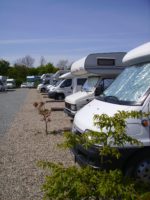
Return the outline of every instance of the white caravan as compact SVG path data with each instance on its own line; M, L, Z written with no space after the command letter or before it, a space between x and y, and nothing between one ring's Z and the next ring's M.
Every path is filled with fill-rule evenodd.
M81 76L76 77L71 74L71 72L69 72L60 76L58 81L57 82L53 87L52 85L48 92L48 97L51 98L62 100L63 99L67 96L80 90L81 90L81 88L86 80L86 77Z
M0 91L5 91L6 89L6 76L0 76Z
M6 82L7 89L12 89L16 87L16 84L15 79L10 79L8 78Z
M93 116L96 114L100 115L104 113L112 117L117 111L131 111L150 112L150 42L138 47L128 52L123 59L123 61L126 65L130 65L130 67L126 68L116 79L111 85L111 86L104 91L104 93L81 109L76 115L74 119L73 128L73 132L78 134L82 134L88 130L99 131L98 127L94 126L93 120ZM127 134L137 139L143 143L143 147L127 145L124 147L119 147L119 149L122 154L121 158L118 160L112 160L111 164L108 163L105 167L110 169L114 167L122 169L125 174L142 179L142 180L150 182L150 118L132 119L127 119ZM78 145L73 151L76 159L80 164L90 165L96 168L98 167L102 167L100 161L100 156L96 150L96 149L101 147L100 143L99 145L94 145L93 149L89 150L85 150L82 146Z
M42 83L38 84L37 89L38 92L46 92L47 90L47 86L50 85L51 81L51 79L46 79L42 80Z
M58 80L60 76L66 73L67 72L69 71L64 70L60 70L58 71L54 74L43 74L41 77L42 83L40 83L37 87L37 91L40 92L48 92L52 85L53 86L54 86Z
M53 78L52 78L54 74L50 73L49 74L45 74L41 75L40 80L40 82L37 86L37 91L40 92L46 92L47 90L47 86L53 83Z
M85 105L91 101L98 95L101 93L111 84L118 74L120 74L125 67L122 62L122 59L125 54L124 52L115 52L111 53L100 53L90 54L86 57L79 60L73 63L71 67L71 73L74 75L87 75L88 77L85 83L82 88L82 90L78 92L68 96L65 99L65 107L64 111L71 117L75 117L74 116L78 110L79 110Z

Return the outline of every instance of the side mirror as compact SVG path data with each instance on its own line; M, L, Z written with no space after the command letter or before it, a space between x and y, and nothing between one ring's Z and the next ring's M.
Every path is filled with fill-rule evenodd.
M101 86L97 86L99 87L96 87L94 94L95 96L99 96L103 91L102 87Z

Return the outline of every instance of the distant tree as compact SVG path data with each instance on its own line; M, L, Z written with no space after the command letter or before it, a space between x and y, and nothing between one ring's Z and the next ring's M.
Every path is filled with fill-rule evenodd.
M31 55L26 55L26 56L17 60L16 63L18 65L23 65L27 67L33 67L33 66L35 59L30 56Z
M62 69L66 70L70 68L70 64L68 60L61 60L57 63L57 67L60 69Z
M0 59L0 75L8 76L7 75L7 73L10 67L10 63L9 62L2 59L1 61Z
M46 60L45 60L44 56L41 56L40 61L40 66L44 66L46 64Z
M11 77L9 78L14 78L16 81L16 85L19 86L20 86L20 84L26 80L26 76L29 75L29 70L32 68L29 68L23 65L19 65L15 64L14 67L10 67L7 73L7 76Z
M28 75L38 75L38 68L32 67L33 68L28 68Z
M51 63L47 63L46 65L42 66L41 66L37 68L38 72L39 75L47 73L55 73L58 69L54 67L55 66Z

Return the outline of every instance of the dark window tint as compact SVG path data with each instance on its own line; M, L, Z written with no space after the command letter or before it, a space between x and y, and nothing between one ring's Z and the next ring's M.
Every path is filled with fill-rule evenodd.
M99 86L102 88L103 92L108 86L109 88L109 85L115 80L113 79L102 79L104 80L100 81Z
M50 80L46 80L42 83L45 85L50 83Z
M86 79L87 78L80 78L78 79L77 80L77 85L83 85L85 83Z
M115 64L115 59L108 59L102 58L98 58L97 61L97 65L100 66L114 66Z
M72 79L67 79L63 82L62 86L65 87L70 87L72 84Z

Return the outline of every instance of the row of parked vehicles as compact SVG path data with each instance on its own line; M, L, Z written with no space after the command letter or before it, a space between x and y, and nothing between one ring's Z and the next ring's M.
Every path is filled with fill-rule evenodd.
M84 58L73 63L71 67L71 71L66 74L62 75L52 85L48 85L46 89L50 98L60 99L64 99L65 103L64 111L71 117L74 118L73 122L72 133L75 134L81 135L90 130L99 132L99 128L94 125L93 118L95 114L101 115L102 114L107 114L108 116L112 116L119 111L138 111L144 113L150 113L150 42L137 47L127 53L123 52L101 53L95 54L91 54ZM117 147L122 155L120 159L116 160L112 159L111 165L108 161L103 167L110 169L119 168L126 174L150 183L150 118L148 116L135 119L131 118L126 120L126 130L127 134L142 142L142 146L131 145L127 144L123 147ZM102 167L100 160L101 160L99 150L103 146L100 144L96 144L88 149L85 149L82 145L78 145L72 150L77 162L82 165L88 165L98 169ZM77 81L73 82L75 78Z
M0 91L2 92L7 90L8 89L13 89L17 86L16 85L15 79L11 79L6 77L7 76L0 76Z

